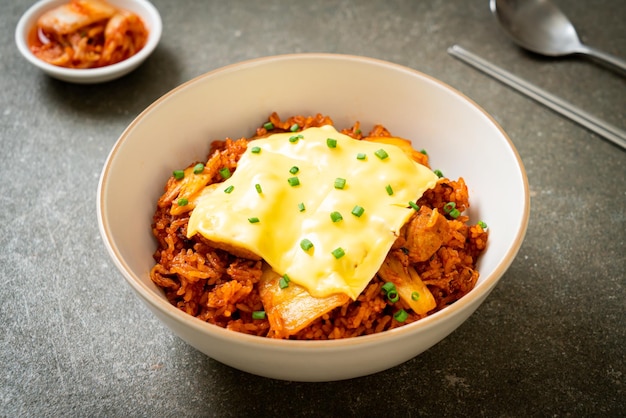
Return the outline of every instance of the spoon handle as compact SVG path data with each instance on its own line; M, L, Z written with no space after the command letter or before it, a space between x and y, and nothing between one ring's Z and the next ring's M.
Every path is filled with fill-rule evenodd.
M448 50L449 54L472 66L511 87L564 116L565 116L626 150L626 132L616 127L605 122L559 98L481 58L457 45L453 45Z
M586 54L596 59L604 62L610 64L610 65L619 69L626 73L626 61L620 58L614 56L592 47L586 45L582 45L580 51L581 54Z

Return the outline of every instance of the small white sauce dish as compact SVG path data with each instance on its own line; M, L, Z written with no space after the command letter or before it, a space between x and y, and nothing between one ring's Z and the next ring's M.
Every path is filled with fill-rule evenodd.
M158 11L148 0L106 0L109 4L117 8L130 11L141 17L149 33L146 45L137 53L129 58L118 63L98 68L84 69L67 68L53 65L41 60L32 53L28 45L28 33L36 23L38 18L44 13L69 2L69 0L41 0L30 7L19 20L15 33L15 38L18 50L26 60L50 76L63 81L80 84L93 84L107 82L121 77L136 69L154 51L160 40L162 32L162 21Z

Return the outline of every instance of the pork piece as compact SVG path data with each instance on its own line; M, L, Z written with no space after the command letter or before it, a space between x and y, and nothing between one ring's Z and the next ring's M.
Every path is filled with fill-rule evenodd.
M401 246L407 252L410 263L416 263L428 260L448 239L449 231L449 227L447 219L437 209L433 209L423 206L420 209L401 230L401 234L396 245Z

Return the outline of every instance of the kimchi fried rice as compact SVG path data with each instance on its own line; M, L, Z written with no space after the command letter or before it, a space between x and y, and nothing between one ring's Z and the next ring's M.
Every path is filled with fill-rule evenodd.
M426 191L417 202L419 208L404 226L387 256L386 262L356 299L348 301L317 318L295 334L289 335L271 328L269 319L265 316L258 317L255 313L265 311L258 284L263 273L264 261L243 257L215 247L200 234L187 238L187 226L191 211L171 211L180 191L179 182L173 174L166 183L163 194L158 200L152 226L158 245L154 255L155 264L150 273L152 281L162 289L170 303L185 312L209 323L235 331L264 337L315 340L346 338L378 333L414 322L455 302L473 289L479 276L475 266L479 256L486 248L488 236L487 226L482 222L471 225L464 211L470 206L467 186L462 178L452 180L441 175L435 187ZM269 118L269 122L258 128L251 138L228 139L211 142L207 160L191 162L189 168L201 163L205 164L203 173L209 176L209 184L224 181L219 172L225 167L235 172L239 158L246 149L248 141L276 133L293 131L294 125L300 130L334 124L330 117L318 114L314 116L294 116L282 121L274 112ZM384 287L391 272L382 270L390 265L413 269L432 294L435 302L433 309L423 314L416 314L404 300L390 300ZM374 137L393 137L382 125L376 125L366 136L357 121L353 126L342 129L342 133L359 140ZM424 233L424 219L428 219L435 212L442 214L437 222L437 227ZM429 168L427 151L412 151L411 158Z

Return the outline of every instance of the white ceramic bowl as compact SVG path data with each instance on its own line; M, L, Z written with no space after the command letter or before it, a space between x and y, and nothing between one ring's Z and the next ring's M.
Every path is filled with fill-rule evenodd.
M138 67L155 49L160 39L162 31L162 21L158 11L148 0L107 0L108 3L118 8L124 9L135 13L141 17L149 32L147 43L138 53L127 59L118 63L104 67L89 69L73 69L52 65L38 58L30 51L27 41L28 33L35 24L40 16L47 11L69 2L69 0L41 0L30 7L19 20L15 33L15 38L18 50L28 61L52 77L69 82L83 84L92 84L106 82L124 76Z
M108 252L131 287L159 319L181 338L208 356L238 369L262 376L297 381L327 381L351 378L381 371L411 359L440 341L465 321L486 298L514 259L525 235L529 214L529 195L527 178L520 159L510 140L493 119L469 99L436 79L399 65L362 57L322 54L301 54L263 58L228 66L191 80L160 98L137 117L123 133L109 155L101 175L98 194L98 218L101 233ZM273 110L282 116L321 113L330 115L338 126L349 126L358 119L366 130L375 123L382 123L396 135L414 140L416 149L427 148L433 166L452 178L463 176L468 184L471 206L468 213L473 221L484 220L490 228L489 245L479 263L480 279L472 291L453 305L420 321L375 335L332 341L295 341L270 339L242 334L205 323L180 311L170 304L149 278L156 243L151 234L151 222L156 202L172 169L206 157L210 140L251 135Z

